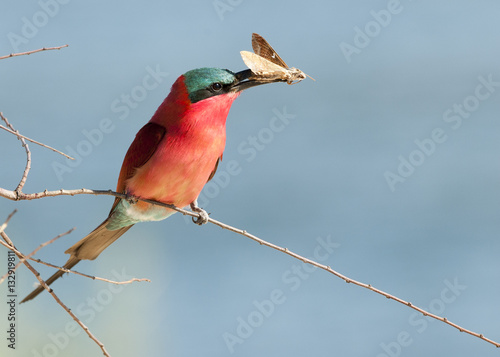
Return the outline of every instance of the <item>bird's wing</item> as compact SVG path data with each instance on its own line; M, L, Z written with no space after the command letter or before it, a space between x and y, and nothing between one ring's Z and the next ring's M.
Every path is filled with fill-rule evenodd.
M222 154L217 160L215 166L208 179L207 182L211 180L214 176L217 170L219 162L222 160Z
M125 156L119 176L116 192L124 192L126 181L133 176L137 168L141 167L148 162L156 150L160 142L166 134L166 128L156 123L148 123L140 129L128 150ZM111 212L119 202L120 198L116 198L114 203Z

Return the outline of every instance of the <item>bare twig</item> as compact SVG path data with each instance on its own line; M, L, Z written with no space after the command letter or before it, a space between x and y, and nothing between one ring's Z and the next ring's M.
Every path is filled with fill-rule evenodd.
M14 211L9 214L7 218L4 222L0 227L0 233L4 231L7 227L8 224L10 220L14 215L17 211L17 209L14 210Z
M92 279L93 280L98 280L113 284L120 285L125 284L129 284L133 282L143 282L141 281L151 282L151 280L146 278L133 278L129 280L125 281L115 281L104 278L93 276L79 272L74 270L66 269L66 268L51 264L52 263L45 262L39 259L31 258L26 257L28 259L38 263L60 270L67 273L71 273Z
M500 343L494 341L483 336L483 335L464 328L450 321L446 318L433 314L413 304L374 287L368 284L357 281L337 272L330 267L316 262L291 251L287 249L273 244L259 238L245 231L228 225L213 219L209 217L208 222L251 239L261 244L291 256L308 264L315 266L328 272L340 278L346 282L365 288L390 299L405 305L421 313L426 316L436 319L471 335L477 337L500 348ZM29 194L24 194L16 199L27 200L45 197L52 197L62 195L93 194L96 195L110 195L126 199L135 199L164 207L173 209L185 215L195 217L199 217L199 213L194 213L174 206L151 200L136 198L109 190L108 191L98 190L81 189L77 190L45 191L41 193ZM2 193L0 190L0 197Z
M20 260L22 260L25 265L36 277L39 281L42 286L49 292L59 305L72 317L74 321L78 323L87 334L101 349L104 355L110 357L110 356L105 347L91 332L87 326L61 301L53 291L45 282L40 276L40 273L35 269L31 265L26 259L24 255L16 249L13 243L10 239L5 232L1 232L0 236L5 240L6 244L1 241L2 245L6 246L16 254Z
M208 217L208 222L251 239L261 244L286 254L305 263L309 264L324 270L332 274L345 281L364 288L407 306L423 314L430 317L445 323L457 329L461 332L465 332L471 335L481 339L500 348L500 343L494 341L488 338L483 335L464 328L450 321L446 318L430 313L423 309L411 303L372 286L352 279L334 270L330 267L316 262L291 251L287 249L268 242L257 237L243 230L228 225ZM68 190L62 189L55 191L50 191L46 190L42 192L27 194L20 192L16 192L0 188L0 197L4 197L13 200L28 200L37 199L45 197L51 197L67 195L91 194L96 195L109 195L132 201L138 200L164 207L177 211L185 215L201 218L200 214L192 212L167 204L151 200L139 198L116 192L109 190L92 190L83 188L75 190ZM58 267L56 268L66 271L64 268ZM20 135L13 132L16 135Z
M407 306L425 315L445 323L457 329L461 332L465 332L492 344L496 347L500 347L500 343L494 341L488 338L483 335L464 328L450 321L446 318L431 313L409 302L376 288L369 284L363 283L350 278L334 270L329 266L324 265L310 259L304 257L285 248L273 244L259 238L245 231L228 225L210 218L208 221L222 228L239 234L258 242L258 243L279 251L300 260L305 263L312 265L328 272L349 283L365 288L383 296Z
M15 191L18 192L22 191L22 189L27 179L28 174L30 169L31 169L31 153L28 146L23 137L18 136L18 139L21 141L22 145L25 149L27 157L27 161L25 169L23 173L23 175ZM9 122L5 116L0 111L0 118L6 123L7 127L13 131L18 135L19 133Z
M74 160L72 157L60 151L45 144L44 144L20 134L17 132L9 129L1 125L0 124L0 129L2 129L12 134L17 136L18 138L22 138L32 142L36 144L51 150L64 156L69 159ZM3 114L3 113L0 112L0 117L5 120L6 120Z
M4 239L5 243L0 239L0 243L13 251L18 257L20 262L14 269L22 262L34 274L41 284L52 296L56 301L82 328L87 334L101 349L104 355L109 357L110 356L105 347L91 332L84 323L57 297L53 291L40 276L39 272L35 270L27 260L28 258L16 249L13 243L5 232L7 226L10 219L16 211L16 210L10 214L0 228L0 236ZM0 111L0 116L5 122L10 129L0 125L0 128L5 130L17 136L21 140L22 144L26 151L27 157L27 163L21 179L15 191L10 192L16 194L20 194L27 179L27 176L31 167L31 153L25 139L56 152L70 159L74 160L73 158L49 146L31 139L18 133ZM9 55L0 57L0 60L16 56L27 55L43 51L52 50L58 50L68 46L67 44L62 46L45 48L21 53L13 53ZM33 251L30 256L34 254L45 245L49 244L65 234L69 234L72 230L67 232L42 245Z
M29 254L24 257L27 259L31 259L31 257L35 254L42 248L54 242L58 239L73 232L76 228L73 228L68 231L64 233L60 234L52 239L46 242L41 244L34 250ZM19 266L24 262L21 259L11 271L16 271ZM2 284L9 274L10 273L6 273L5 275L0 278L0 284Z
M98 280L118 285L127 284L134 282L143 282L141 281L151 282L151 280L146 278L133 278L129 280L125 281L115 281L104 278L93 276L76 271L67 269L47 262L45 262L40 259L33 258L33 255L37 253L40 249L54 242L58 239L73 232L76 228L73 228L68 231L59 235L48 241L39 245L34 251L27 255L23 255L25 259L20 259L18 263L11 271L15 271L24 261L26 259L63 271L67 273L71 273L89 278L93 280ZM4 224L0 228L1 233L7 225L8 221L16 211L13 211L9 216ZM8 273L0 278L0 285L5 280L9 273ZM11 249L9 246L0 240L0 244L4 245L6 248Z
M28 55L39 52L53 50L58 50L70 46L66 44L66 45L54 47L45 47L40 49L28 51L26 52L16 53L12 53L8 55L2 56L1 55L0 60L17 56L26 55Z
M474 332L450 321L446 318L431 313L409 302L374 287L369 284L363 283L350 278L334 270L330 267L316 262L291 251L287 249L268 242L257 237L245 231L228 225L209 217L208 222L251 239L262 245L266 246L286 254L303 262L317 267L330 273L345 281L372 291L385 297L400 303L427 316L445 323L457 329L461 332L465 332L471 335L479 338L500 348L500 343L494 341L486 337L482 334ZM14 200L30 200L45 197L52 197L64 195L92 194L95 195L109 195L129 200L138 200L175 210L185 215L195 217L199 217L199 213L194 213L171 205L151 200L134 197L109 190L96 190L84 189L70 190L44 191L39 193L25 194L24 193L17 197L14 192L0 188L0 196Z

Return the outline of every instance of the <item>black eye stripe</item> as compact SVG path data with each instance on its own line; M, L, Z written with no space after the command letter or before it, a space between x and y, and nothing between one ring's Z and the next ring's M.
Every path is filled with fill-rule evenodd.
M210 87L211 90L216 92L222 90L223 86L221 83L217 82L215 83L213 83Z
M189 94L189 96L191 103L195 103L204 99L222 94L227 93L231 86L228 84L224 84L220 82L215 82L202 89L197 90Z

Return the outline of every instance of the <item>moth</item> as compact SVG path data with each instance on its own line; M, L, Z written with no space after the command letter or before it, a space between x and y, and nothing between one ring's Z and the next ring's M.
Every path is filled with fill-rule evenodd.
M240 53L245 64L259 80L266 80L273 81L277 79L285 81L289 84L294 84L304 80L307 76L314 80L313 78L307 75L299 69L293 67L289 67L266 40L261 36L253 32L252 37L252 45L254 53L247 51L241 51Z

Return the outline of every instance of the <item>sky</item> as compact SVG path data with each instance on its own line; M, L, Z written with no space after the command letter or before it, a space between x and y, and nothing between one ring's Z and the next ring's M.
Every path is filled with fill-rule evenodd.
M0 55L68 44L67 48L0 60L0 110L20 133L75 156L74 162L31 143L32 166L23 192L29 193L60 189L114 189L123 158L137 131L149 120L180 74L198 67L218 67L238 71L246 69L238 51L251 49L251 33L263 35L289 65L314 77L292 86L280 83L248 89L235 101L228 116L226 149L216 177L203 191L199 202L213 218L324 264L344 275L380 289L500 342L500 263L499 256L500 167L499 114L500 104L500 3L493 1L317 1L313 2L221 0L164 2L44 0L0 3ZM210 224L199 227L178 213L164 221L138 224L94 261L81 262L75 270L109 279L147 278L152 281L117 286L71 274L52 286L56 294L72 309L114 356L391 356L451 355L456 356L498 356L496 347L443 323L423 317L410 308L303 263L287 255ZM36 278L23 266L16 273L15 350L8 347L9 313L7 283L0 285L1 356L102 356L102 352L47 292L27 304L17 304L32 288ZM15 202L0 198L0 223L16 208L6 232L23 253L74 227L76 231L41 250L36 257L60 266L68 259L64 251L96 227L108 214L113 197L84 195ZM16 137L0 131L0 188L15 189L21 177L27 158ZM8 261L7 249L0 249L0 272L5 273ZM54 273L51 268L33 263L44 278Z

